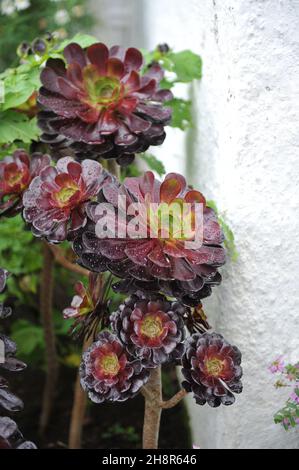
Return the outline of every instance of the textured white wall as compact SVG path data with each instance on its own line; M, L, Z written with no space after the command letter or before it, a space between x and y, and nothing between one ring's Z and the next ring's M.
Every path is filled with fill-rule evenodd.
M299 2L294 0L142 0L144 10L144 32L147 47L153 47L160 42L167 42L176 49L191 48L202 55L204 65L202 82L193 88L196 127L185 144L179 131L169 131L166 143L159 151L169 171L185 169L184 153L188 150L188 163L186 171L193 183L217 203L233 229L240 257L237 263L228 262L223 271L223 282L220 288L215 288L213 297L203 303L216 329L243 351L244 361L244 391L233 407L214 409L190 405L195 442L203 448L299 448L297 431L287 433L272 421L273 412L284 402L282 393L274 390L267 366L279 353L295 358L298 353L299 255L298 245L299 223L299 111L298 107L299 43Z

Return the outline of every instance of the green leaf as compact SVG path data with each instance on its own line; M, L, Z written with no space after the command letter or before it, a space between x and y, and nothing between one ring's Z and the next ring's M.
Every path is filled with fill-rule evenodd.
M37 126L36 118L30 119L25 115L11 110L5 111L7 112L0 113L0 143L11 143L17 140L20 140L25 143L29 143L33 140L37 140L38 136L40 135L40 131Z
M231 229L225 221L223 217L219 212L216 204L215 201L210 200L208 201L207 202L207 206L214 210L217 216L218 220L219 223L223 231L223 232L225 239L224 244L233 262L237 260L239 255L236 248L234 237L234 235Z
M191 127L192 120L191 105L192 107L191 101L186 100L178 98L175 98L165 104L172 108L172 115L171 126L176 128L180 128L181 130L185 130Z
M146 153L140 155L146 162L150 169L158 173L159 176L161 176L165 174L166 172L165 168L162 162L155 157L154 155Z
M22 104L26 102L29 97L33 94L33 92L37 91L40 85L40 69L36 66L28 67L27 63L25 69L24 66L17 67L16 69L10 69L4 78L2 79L4 83L4 102L0 108L4 111L13 108L15 108Z
M171 88L174 84L179 82L184 83L189 83L196 79L200 79L202 75L202 62L201 57L190 50L184 50L179 52L175 52L171 50L167 53L161 53L157 48L151 52L142 50L145 60L145 64L143 72L146 72L148 66L153 62L159 62L163 68L165 70L175 75L174 79L167 76L161 81L162 88Z
M55 333L58 335L66 336L69 332L73 322L72 320L65 320L61 311L54 311L53 320L54 318Z
M32 234L30 230L25 230L25 225L22 218L19 214L17 217L1 219L0 224L0 266L5 266L7 270L14 274L8 281L8 288L3 295L8 297L13 296L24 303L26 299L23 297L36 286L37 288L38 274L42 265L41 243Z
M168 70L174 72L176 75L176 81L186 83L190 82L196 79L200 79L202 75L202 61L200 56L196 54L189 50L185 50L180 52L169 52L166 56L167 62L165 59L163 62L164 67Z
M39 347L43 347L43 330L41 326L35 325L26 320L19 320L14 322L11 336L18 346L18 354L22 357L27 356Z

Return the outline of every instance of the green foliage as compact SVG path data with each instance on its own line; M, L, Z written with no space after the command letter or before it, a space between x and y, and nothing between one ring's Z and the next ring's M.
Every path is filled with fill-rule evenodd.
M167 106L172 107L172 117L171 126L180 129L184 131L191 127L192 123L192 104L190 100L186 100L179 98L175 98L167 102Z
M29 321L25 319L21 319L13 322L12 325L11 336L18 346L18 355L25 360L36 354L38 352L42 353L44 350L44 339L43 330L40 325L36 325Z
M145 161L150 169L156 172L159 176L163 176L166 172L164 165L158 158L153 155L148 153L143 153L142 155L141 153L141 158Z
M41 324L32 321L26 318L22 318L13 321L11 325L11 336L18 346L18 357L28 363L33 364L37 367L44 367L44 333ZM67 343L65 339L71 324L71 320L64 320L61 312L54 311L54 328L57 339L59 356L61 362L70 367L78 367L78 352L70 339Z
M166 78L164 84L164 88L172 88L177 83L189 83L196 79L200 79L202 75L202 61L200 56L189 50L186 50L178 52L174 52L173 50L169 50L169 52L160 52L159 48L154 49L156 50L150 52L146 51L143 51L146 63L146 67L153 62L158 62L170 74L166 74Z
M0 59L0 70L1 70L16 63L16 57L15 52L19 44L23 41L32 42L36 37L40 37L48 31L55 31L60 38L64 38L73 35L79 31L88 31L94 22L93 16L88 13L88 0L30 0L30 6L22 11L16 11L11 15L0 14L0 48L1 52ZM63 12L65 19L61 18L61 12Z
M274 422L283 426L286 431L298 425L299 423L299 362L286 364L281 355L276 360L271 363L269 369L272 374L280 374L278 379L275 383L275 388L279 389L285 387L291 388L292 390L288 400L286 401L285 406L275 413L274 418Z
M288 400L285 406L277 412L274 416L274 422L277 424L282 424L284 428L287 432L290 428L294 428L297 424L296 419L299 419L299 404L294 402L290 400ZM297 389L297 394L299 397L299 389Z
M1 144L0 142L0 160L2 160L5 156L10 155L18 148L18 145L14 143L10 144ZM27 143L26 145L25 143L23 147L24 148L28 147ZM0 115L1 117L1 113Z
M200 79L202 75L202 61L200 56L196 54L189 50L183 50L185 51L176 52L170 51L162 61L165 69L175 74L174 82L185 83L189 83L196 79Z
M103 439L115 439L113 438L123 439L128 442L131 443L138 443L140 439L139 434L133 426L127 426L125 427L118 423L116 423L106 429L101 435L102 440Z
M0 110L0 144L7 143L12 143L16 141L20 141L23 143L29 143L33 140L37 139L40 133L36 123L36 118L30 119L24 114L14 111L10 110L2 113Z
M37 140L40 135L40 131L37 125L36 118L31 119L25 114L16 111L16 108L25 103L40 87L40 72L41 68L47 59L51 57L62 58L62 51L69 43L75 41L83 47L87 47L96 42L96 38L86 34L78 33L72 38L50 47L46 54L41 58L37 56L29 56L27 62L14 68L9 68L0 75L0 79L3 83L4 93L4 103L0 104L0 145L20 141L23 143L29 143L33 140Z
M176 52L169 50L169 52L162 52L157 48L152 52L143 51L146 64L145 69L153 62L158 62L166 72L165 77L161 82L161 86L166 89L171 89L177 84L181 83L186 84L201 78L202 74L202 61L200 56L189 50L187 50ZM176 97L167 103L173 110L171 125L173 127L178 128L184 131L192 126L192 106L191 101Z
M39 241L34 238L31 232L25 229L25 225L20 215L9 219L1 219L0 226L0 266L3 266L14 275L9 278L8 283L8 289L0 297L3 299L12 296L16 297L20 303L28 301L28 294L36 293L38 282L38 275L42 265L41 245Z
M40 87L40 78L39 80L40 71L39 64L35 61L34 62L24 64L12 69L8 69L0 75L0 79L2 80L4 85L5 99L4 103L2 105L1 110L4 111L8 109L15 108L27 101L27 99Z
M224 243L227 250L233 262L237 260L239 255L238 254L235 243L234 236L234 235L231 229L227 223L226 223L223 215L219 213L217 206L215 201L211 200L207 201L207 206L213 209L217 215L218 221L223 231L225 239Z

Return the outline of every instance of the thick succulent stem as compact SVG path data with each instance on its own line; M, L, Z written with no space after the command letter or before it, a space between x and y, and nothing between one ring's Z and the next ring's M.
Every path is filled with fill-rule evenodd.
M184 390L180 390L180 391L176 393L173 397L166 401L162 401L162 403L160 403L161 408L165 409L169 409L175 407L187 394L188 393Z
M152 370L149 380L146 385L145 388L147 392L145 398L145 410L143 432L143 449L157 449L158 445L160 422L162 409L160 405L162 401L161 366Z
M87 398L85 392L82 388L80 382L80 376L78 371L75 387L74 397L69 434L69 449L80 449L81 447L82 434L84 417L85 417L86 405Z
M44 432L48 424L52 409L56 388L58 372L58 362L56 349L54 328L52 312L53 290L53 278L54 258L52 253L47 244L44 242L43 249L43 265L41 278L40 299L40 309L44 333L45 349L45 356L47 368L46 371L46 382L44 388L42 407L42 411L40 419L40 433Z
M86 410L87 401L86 392L82 388L80 382L80 375L78 370L75 386L74 398L71 416L71 420L69 434L69 449L81 449L82 436L83 426ZM83 347L84 352L89 346L91 342L91 339L85 341Z

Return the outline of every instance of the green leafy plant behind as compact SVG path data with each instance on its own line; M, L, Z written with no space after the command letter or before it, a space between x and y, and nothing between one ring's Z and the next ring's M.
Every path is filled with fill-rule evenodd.
M145 154L141 154L141 158L146 162L148 167L152 170L156 172L160 177L164 175L166 172L164 165L157 157L153 155L148 153L143 153Z
M210 200L208 201L207 202L207 206L213 209L217 215L219 223L223 231L223 232L225 239L224 243L230 256L232 260L233 261L237 261L239 255L237 250L236 248L234 236L233 232L229 226L226 222L223 215L221 214L220 214L215 201Z
M108 429L101 434L102 439L107 439L116 438L124 440L129 443L138 443L140 439L139 435L136 430L133 426L128 426L124 427L124 426L118 423L115 423L115 424L107 428Z
M27 294L37 293L37 289L39 273L42 265L41 244L35 240L31 232L25 229L25 225L20 215L15 217L7 219L2 219L0 223L0 266L6 266L7 270L14 274L8 281L8 290L0 297L6 297L13 296L17 298L19 302L24 302L28 301Z
M270 372L273 374L280 374L274 385L276 389L286 388L290 390L289 397L285 403L285 405L274 414L274 422L283 426L286 431L299 425L299 362L294 363L296 364L285 363L283 356L279 356L269 367Z
M40 134L39 130L36 123L36 118L29 119L26 115L9 110L0 114L0 143L12 143L16 141L21 141L22 143L29 144L33 140L37 140Z
M87 0L30 0L27 7L21 10L15 9L9 15L3 4L0 10L0 48L1 52L0 59L0 70L15 64L17 60L15 52L19 44L25 40L30 42L46 33L48 31L55 31L60 38L64 38L68 35L72 36L78 31L88 31L95 21L89 11L89 5ZM0 4L5 3L1 0Z
M161 84L163 88L170 89L174 88L178 84L187 84L202 78L202 61L200 56L189 50L175 52L171 49L166 52L160 51L165 49L158 46L155 50L150 52L144 51L147 66L153 62L159 62L166 72L166 75ZM167 103L173 110L173 114L171 126L183 130L189 129L192 125L191 101L176 96L175 98Z

